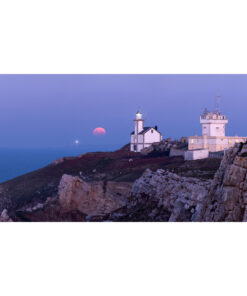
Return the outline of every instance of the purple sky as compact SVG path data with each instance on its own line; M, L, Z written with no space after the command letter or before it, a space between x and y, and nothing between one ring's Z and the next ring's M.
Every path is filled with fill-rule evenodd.
M228 135L247 136L246 122L247 96L247 75L0 75L0 98L1 102L0 115L0 132L1 138L0 147L65 147L73 144L74 139L79 139L81 144L87 146L94 145L100 148L105 146L110 147L115 147L123 145L129 141L129 135L133 128L133 120L135 112L140 106L146 119L145 126L157 124L164 137L177 138L201 133L199 117L205 107L209 109L215 109L215 97L218 92L222 95L221 111L227 115L230 121L226 130ZM106 129L107 135L103 137L97 137L92 134L93 129L99 125Z

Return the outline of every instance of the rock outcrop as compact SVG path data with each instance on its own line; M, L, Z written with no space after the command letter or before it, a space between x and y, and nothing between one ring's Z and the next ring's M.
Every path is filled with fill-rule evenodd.
M58 194L54 197L48 197L45 202L32 205L27 205L17 210L15 214L15 220L20 221L94 221L96 216L98 220L109 213L125 206L131 191L132 183L128 182L115 182L111 181L105 182L101 181L89 182L85 182L81 177L64 174L61 180L58 189Z
M154 143L148 147L143 149L141 152L141 155L146 156L148 156L146 155L152 156L169 155L172 148L174 149L181 150L186 150L188 147L187 139L184 137L177 141L171 141L171 139L165 139L159 142L155 143ZM181 154L182 153L178 154L181 155Z
M247 221L247 144L236 144L234 148L228 150L225 155L221 163L220 167L215 176L208 198L205 209L202 212L202 221Z
M125 208L110 215L108 219L116 221L118 220L125 221L204 221L212 222L229 221L247 221L247 144L238 144L227 151L213 180L201 180L194 178L183 177L164 170L157 170L155 173L150 170L146 170L142 177L137 180L134 184L131 193L132 198L130 199L128 204ZM141 211L145 215L140 215Z
M197 207L203 203L207 195L212 181L201 181L194 178L182 177L167 171L161 170L161 169L154 172L148 169L134 184L131 193L131 197L128 204L121 217L121 212L116 212L109 217L110 220L115 220L118 218L125 221L131 221L135 220L144 221L193 221L197 219ZM141 217L140 213L144 213Z
M13 220L9 217L7 209L4 209L1 214L0 217L0 222L13 222Z
M86 221L86 219L87 215L77 210L73 210L68 212L63 212L57 198L51 198L49 197L43 204L39 203L36 205L32 207L25 208L25 207L18 210L15 215L15 221L21 221L44 222L68 222L72 221L75 222L79 222Z
M164 140L163 140L160 142L154 143L148 147L143 149L141 152L141 155L146 156L146 155L157 154L161 154L167 153L165 154L169 155L170 148L174 145L170 142L172 141Z
M59 203L63 212L69 212L75 210L77 210L88 215L104 215L116 210L122 207L126 204L131 189L132 183L124 182L116 182L110 181L106 182L102 181L88 182L83 181L81 178L68 175L64 175L61 180L59 187L58 195Z

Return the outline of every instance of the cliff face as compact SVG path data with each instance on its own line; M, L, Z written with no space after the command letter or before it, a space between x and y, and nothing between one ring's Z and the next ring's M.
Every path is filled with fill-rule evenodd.
M115 221L119 220L124 221L213 221L217 222L222 221L247 221L247 144L244 145L240 144L227 151L213 180L201 180L194 178L182 177L164 170L158 170L154 172L146 170L142 177L137 180L134 184L131 193L132 197L126 207L120 211L113 213L107 218ZM142 211L145 215L139 215Z
M161 168L166 172L170 172L171 176L178 175L178 178L191 177L199 179L195 183L201 180L211 180L219 167L221 161L217 159L205 159L194 161L184 161L183 157L170 157L156 152L150 155L143 155L139 153L130 153L128 145L117 151L111 152L99 152L83 154L77 157L65 157L54 162L46 167L19 177L4 183L0 184L0 213L6 210L9 217L15 221L83 221L108 220L109 215L121 209L129 212L130 193L133 182L142 176L147 168L154 172ZM133 213L138 210L138 215L133 214L132 219L136 221L140 219L145 221L151 219L148 215L150 207L155 210L157 204L156 199L149 199L145 198L141 199L142 206L140 211L137 205ZM165 210L160 212L165 218L165 222L170 216L168 209L162 208Z
M168 221L172 222L177 221L197 221L198 213L204 202L207 197L212 181L204 181L194 178L182 177L161 169L154 172L150 170L146 170L142 177L137 180L132 187L131 196L127 206L124 209L114 213L108 217L109 220L134 221Z
M102 215L107 214L120 208L125 205L131 189L132 183L123 182L119 182L107 181L109 182L97 181L89 183L84 181L80 178L67 175L64 175L61 180L59 187L58 196L59 203L63 212L69 212L75 210L77 210L88 215Z
M212 187L209 193L206 206L202 215L202 219L205 221L247 221L247 144L239 144L227 151L216 174L212 184Z
M247 221L247 143L237 145L227 151L218 169L218 159L212 159L184 162L181 158L151 157L136 155L129 159L129 152L117 152L110 154L91 154L70 159L65 159L40 170L18 178L0 185L0 221L137 221ZM209 178L215 173L214 178Z
M86 182L78 177L64 174L59 184L57 196L53 197L48 197L45 202L36 204L35 206L25 206L16 211L16 220L33 221L86 221L90 220L92 216L102 217L126 205L132 187L132 183L124 182L102 181Z
M134 185L132 189L132 196L136 197L140 197L143 193L143 189L147 192L149 196L155 195L158 201L157 208L161 207L166 209L170 214L169 221L191 221L196 220L197 216L197 209L204 201L207 196L211 183L211 181L202 181L195 178L181 177L175 174L161 170L159 170L153 175L151 171L147 171L142 180L137 180ZM144 186L143 182L149 185L148 186Z
M168 170L160 169L153 171L146 169L142 176L133 183L109 180L97 180L85 181L83 177L64 174L61 179L56 194L51 196L43 196L43 200L35 203L28 203L11 212L3 211L0 221L120 221L168 221L172 222L179 221L183 222L216 221L247 221L247 144L240 144L227 151L216 174L214 179L202 178L203 174L199 174L200 178L188 177L184 173L179 175ZM194 173L198 171L192 167L198 162L189 162L184 164L189 166ZM6 198L1 201L7 203L11 210L11 202Z

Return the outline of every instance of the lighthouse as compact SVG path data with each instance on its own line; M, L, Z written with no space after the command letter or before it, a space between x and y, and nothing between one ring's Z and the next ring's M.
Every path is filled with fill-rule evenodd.
M144 121L142 117L143 116L141 112L138 110L136 114L136 118L134 120L134 127L135 133L136 135L143 131L144 127Z
M215 112L211 112L206 109L200 117L200 121L202 128L202 136L196 136L189 137L189 144L188 149L191 150L206 149L210 152L214 152L223 151L232 147L237 143L242 143L246 142L247 138L243 137L234 136L232 137L226 136L226 125L228 121L227 117L219 112L219 108Z
M134 131L131 133L130 150L134 152L140 152L145 148L149 147L152 144L156 142L160 142L162 140L162 136L160 132L159 133L158 128L157 126L153 127L144 127L144 122L143 115L140 110L138 110L135 117L134 122Z
M200 117L200 122L202 126L202 136L217 137L225 137L225 127L228 122L228 120L225 115L220 114L220 112L219 111L212 113L214 112L209 112L206 108L204 112Z

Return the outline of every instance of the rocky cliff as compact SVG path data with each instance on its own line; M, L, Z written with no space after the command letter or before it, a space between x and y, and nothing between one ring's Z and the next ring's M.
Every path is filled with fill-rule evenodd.
M194 161L184 161L183 157L170 157L166 155L143 155L140 153L133 153L129 151L129 144L121 149L113 152L99 152L83 154L76 157L67 157L60 159L45 167L1 184L0 185L0 213L4 213L1 220L6 221L85 221L108 220L108 216L117 211L123 210L129 205L131 194L130 194L133 183L140 178L148 168L151 172L155 172L159 169L178 176L178 178L196 178L201 182L211 180L218 169L221 161L217 159L206 159ZM145 212L148 220L149 201L142 199L142 211L139 211L139 219L136 215L136 220L143 219ZM156 203L150 199L151 206L156 208ZM167 215L167 210L163 213Z
M59 187L58 196L59 203L63 212L69 212L75 210L77 210L88 215L102 215L107 214L120 208L124 206L130 193L132 183L123 182L119 182L107 181L109 182L97 181L89 183L84 181L80 178L67 175L64 175L61 180Z
M16 219L27 221L89 221L93 217L102 217L125 206L131 191L132 183L124 182L103 181L85 182L82 178L64 174L59 184L57 196L53 197L48 197L45 202L36 204L35 206L31 206L27 205L21 208L16 211Z
M132 187L131 196L127 205L124 209L111 214L108 218L109 220L134 221L168 221L172 222L177 221L198 221L198 211L202 206L207 198L212 181L208 180L201 180L189 177L182 177L170 172L161 169L154 172L150 170L146 170L142 177L137 180Z
M185 177L163 170L157 170L155 173L150 170L146 170L142 177L137 180L132 187L131 198L126 207L108 216L108 220L119 221L193 221L197 222L202 221L212 222L229 221L247 221L247 144L239 144L227 151L213 180L201 180L197 178L191 178Z
M209 192L205 208L201 212L201 219L204 221L247 221L247 144L236 144L234 148L228 150L224 157L212 183L211 189Z
M127 151L118 151L110 153L93 153L73 158L64 159L40 170L15 179L0 185L0 221L153 221L247 221L247 144L238 144L227 151L219 166L219 159L210 159L186 162L180 158L142 156L141 154L131 154Z

